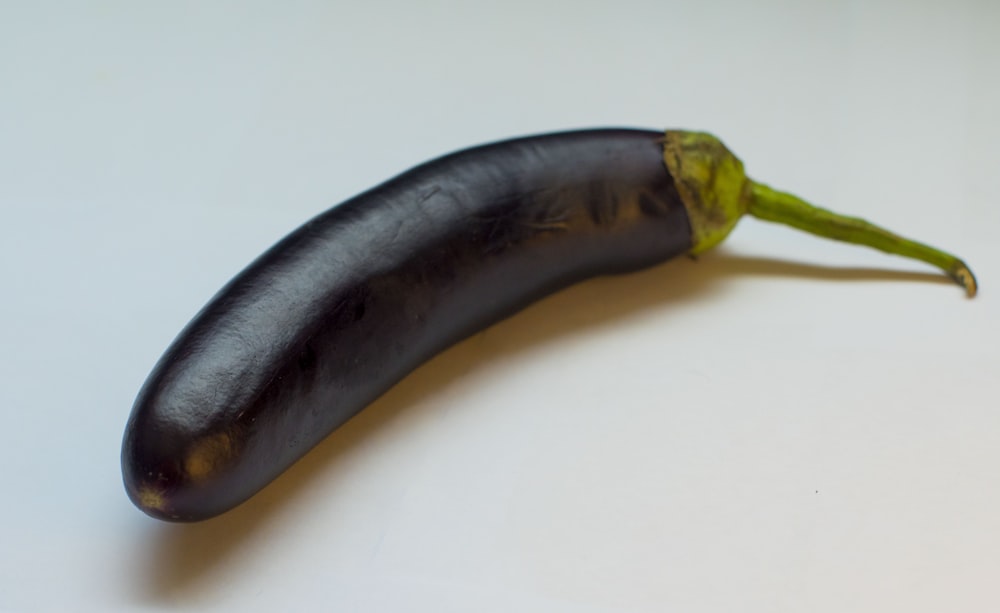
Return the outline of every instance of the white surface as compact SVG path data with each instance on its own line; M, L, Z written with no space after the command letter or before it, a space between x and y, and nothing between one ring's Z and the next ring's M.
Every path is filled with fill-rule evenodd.
M801 2L504 2L490 8L447 2L109 2L5 2L0 9L0 279L0 363L4 425L0 430L0 609L13 611L232 610L649 612L658 611L985 611L997 608L1000 568L1000 417L996 371L1000 360L1000 181L1000 80L1000 4L990 0ZM721 135L758 179L955 251L972 264L984 289L972 302L922 264L818 240L748 219L715 255L575 287L452 349L418 371L250 502L219 519L188 526L160 524L131 507L119 482L119 440L134 394L166 344L217 288L266 247L316 212L427 158L479 142L540 131L603 125L701 128Z

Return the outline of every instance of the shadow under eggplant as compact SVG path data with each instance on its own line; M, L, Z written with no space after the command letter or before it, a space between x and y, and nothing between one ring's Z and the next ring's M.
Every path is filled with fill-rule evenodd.
M374 434L408 410L434 411L434 402L426 402L455 379L498 360L509 359L562 337L616 324L645 311L667 309L674 303L706 300L731 277L759 276L796 278L842 282L911 282L952 283L946 276L930 272L913 272L863 268L840 268L737 255L721 250L690 260L681 258L638 273L588 280L544 299L491 328L505 339L500 348L464 340L427 362L330 436L251 500L219 517L196 524L151 524L149 540L141 545L148 554L147 581L139 598L157 603L196 601L217 587L212 580L239 555L240 550L282 519L290 504L307 488L366 444Z

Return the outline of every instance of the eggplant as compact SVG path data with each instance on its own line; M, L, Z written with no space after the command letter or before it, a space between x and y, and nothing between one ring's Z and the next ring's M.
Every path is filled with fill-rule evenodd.
M721 242L746 212L822 235L920 259L940 267L974 295L975 279L960 259L853 218L840 216L746 178L742 164L716 137L700 132L597 129L524 137L471 148L420 165L315 217L274 245L219 291L174 340L140 389L125 428L121 459L126 493L140 509L159 520L194 522L218 515L249 499L334 430L435 354L555 291L593 276L637 271L685 253L697 254Z

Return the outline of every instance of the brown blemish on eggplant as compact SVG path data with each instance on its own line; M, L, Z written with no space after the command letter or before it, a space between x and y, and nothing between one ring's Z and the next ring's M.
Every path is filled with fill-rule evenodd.
M227 465L234 455L234 446L228 433L222 432L202 439L194 444L184 460L184 470L192 482L197 482L205 480L211 476L217 469Z

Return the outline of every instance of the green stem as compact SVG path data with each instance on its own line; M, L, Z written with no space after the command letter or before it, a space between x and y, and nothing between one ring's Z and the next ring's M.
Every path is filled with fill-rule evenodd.
M966 264L955 256L926 245L897 235L862 219L845 216L812 205L791 194L775 190L761 183L751 181L748 212L758 218L791 226L822 237L871 247L885 252L923 261L941 269L966 290L968 297L976 295L977 287L975 278Z

